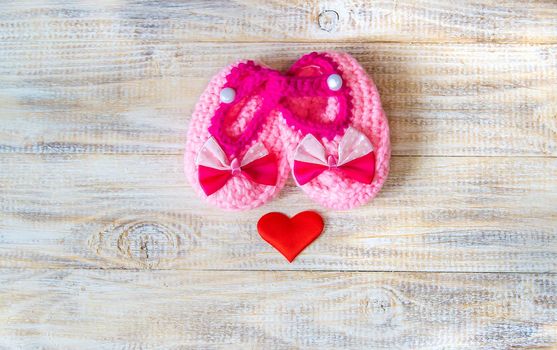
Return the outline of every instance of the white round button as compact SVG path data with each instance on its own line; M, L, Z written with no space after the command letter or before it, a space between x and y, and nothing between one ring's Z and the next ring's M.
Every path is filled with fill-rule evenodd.
M330 89L334 91L338 91L342 86L343 82L341 76L337 74L331 74L327 79L327 84Z
M235 90L229 87L221 90L220 95L220 101L224 103L230 103L234 101L236 94Z

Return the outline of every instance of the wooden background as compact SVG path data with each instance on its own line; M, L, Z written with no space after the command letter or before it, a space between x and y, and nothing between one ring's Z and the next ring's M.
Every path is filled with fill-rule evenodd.
M557 3L553 1L251 1L3 1L0 16L0 349L146 349L215 348L488 349L557 348ZM277 200L253 211L231 214L210 208L196 197L182 175L182 154L190 114L207 81L223 66L239 58L252 58L283 70L304 52L342 49L354 55L376 80L392 130L393 157L391 175L380 195L369 205L347 212L325 210L312 203L290 182ZM262 213L279 210L291 215L306 209L318 209L326 220L326 232L291 265L259 237L254 226Z

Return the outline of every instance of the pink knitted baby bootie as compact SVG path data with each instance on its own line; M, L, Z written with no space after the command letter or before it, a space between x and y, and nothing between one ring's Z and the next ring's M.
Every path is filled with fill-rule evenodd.
M377 194L385 181L389 171L390 146L388 122L382 108L378 92L373 82L356 60L346 53L334 52L312 53L304 56L295 63L286 74L282 97L279 102L282 116L281 132L295 181L310 198L327 207L337 209L349 209L366 203Z
M188 132L184 161L185 174L196 191L214 205L228 210L242 210L254 208L263 204L276 195L283 186L288 175L289 168L280 134L279 124L275 107L280 96L278 72L247 61L228 66L212 79L195 108Z

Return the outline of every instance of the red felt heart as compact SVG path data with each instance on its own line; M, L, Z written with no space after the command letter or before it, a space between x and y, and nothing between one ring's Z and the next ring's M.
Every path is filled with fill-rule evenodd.
M297 214L291 218L281 213L273 212L263 215L256 226L261 237L281 253L290 263L294 260L298 254L302 251L320 235L324 226L323 218L317 213L312 211L305 211Z

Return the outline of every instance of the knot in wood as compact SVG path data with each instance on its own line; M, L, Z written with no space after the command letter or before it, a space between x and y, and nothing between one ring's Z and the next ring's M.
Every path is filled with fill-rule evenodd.
M400 308L400 304L397 300L397 297L389 291L382 288L374 288L370 290L369 297L364 299L360 303L361 313L367 315L367 321L375 325L383 325L393 323L395 316L402 310L396 310Z
M118 250L122 255L135 261L146 267L152 268L158 266L161 260L172 259L177 256L178 242L176 235L170 232L168 228L157 223L151 222L138 222L127 225L123 228L118 238Z
M333 31L336 28L340 18L338 12L337 12L333 10L324 10L319 14L318 19L318 23L321 30L329 32Z

